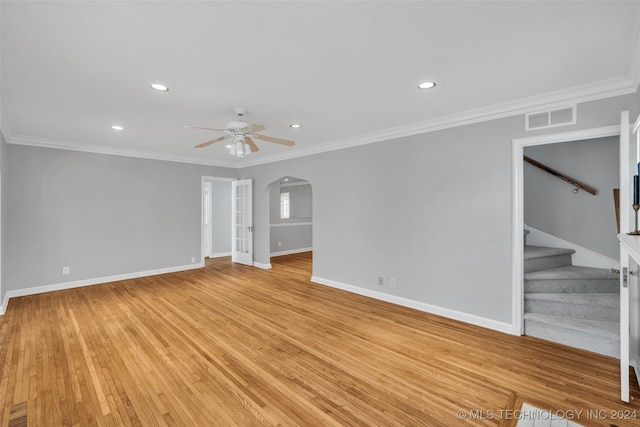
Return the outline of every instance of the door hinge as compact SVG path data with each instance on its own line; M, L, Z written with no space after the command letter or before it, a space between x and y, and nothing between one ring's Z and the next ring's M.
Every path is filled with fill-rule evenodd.
M628 267L623 267L622 270L622 285L624 288L628 288L629 284L628 283L628 276L630 275L634 276L638 276L640 275L638 271L636 270L629 271Z

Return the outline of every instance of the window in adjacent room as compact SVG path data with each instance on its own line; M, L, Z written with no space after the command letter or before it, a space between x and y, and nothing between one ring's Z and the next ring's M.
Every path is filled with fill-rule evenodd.
M280 195L280 207L281 219L286 219L290 218L290 193L288 192L282 192Z

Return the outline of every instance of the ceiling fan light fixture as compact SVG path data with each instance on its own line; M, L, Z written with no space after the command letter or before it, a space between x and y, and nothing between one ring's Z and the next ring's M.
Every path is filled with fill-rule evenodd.
M419 89L430 89L435 87L436 85L436 83L435 82L427 81L426 82L420 83L418 86Z
M169 88L165 85L158 83L153 83L149 86L153 89L160 92L165 92L169 91Z
M290 147L294 146L295 142L290 140L268 136L257 132L265 130L265 126L258 124L249 124L242 119L247 110L237 107L234 110L238 116L237 120L227 123L225 129L221 129L205 127L184 126L190 128L210 130L214 131L225 132L225 135L210 140L197 145L193 148L202 148L227 139L225 146L229 151L230 156L243 157L254 153L260 151L253 139L257 139ZM298 124L294 123L290 125L293 128L302 127Z
M244 145L245 145L242 141L238 140L237 140L235 144L235 149L237 157L238 156L242 156L245 154Z

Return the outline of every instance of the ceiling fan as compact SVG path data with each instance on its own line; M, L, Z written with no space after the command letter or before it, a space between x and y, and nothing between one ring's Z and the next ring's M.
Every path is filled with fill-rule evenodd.
M238 107L233 109L239 119L230 122L225 125L225 129L221 129L190 126L184 126L190 128L219 131L227 133L225 135L202 143L195 146L195 148L202 148L221 141L229 139L233 137L233 140L228 141L226 146L229 150L230 154L239 157L243 157L259 150L252 138L262 140L287 146L294 146L295 142L290 140L273 137L256 133L266 129L263 125L250 124L242 120L247 113L247 110L241 107Z

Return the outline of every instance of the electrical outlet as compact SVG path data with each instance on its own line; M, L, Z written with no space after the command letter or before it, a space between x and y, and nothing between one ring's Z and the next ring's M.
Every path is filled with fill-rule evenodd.
M278 241L278 247L281 247L282 244L281 241Z
M380 286L384 286L384 278L381 276L379 276L378 281L378 285Z
M196 262L196 258L195 257L191 257L191 263L195 263Z
M70 273L70 268L68 266L64 266L63 268L62 266L62 274L65 275L69 275Z
M389 279L389 286L392 288L396 288L397 285L396 278L393 278L393 277Z

